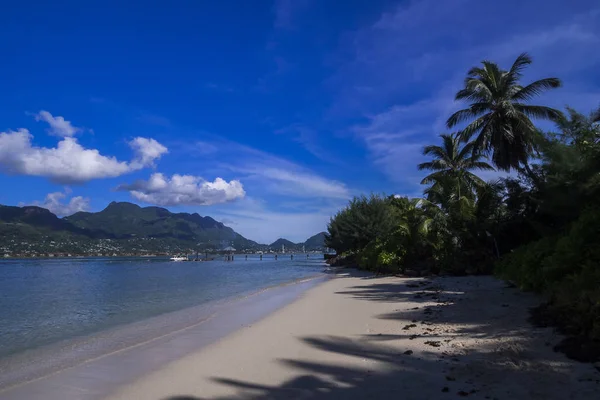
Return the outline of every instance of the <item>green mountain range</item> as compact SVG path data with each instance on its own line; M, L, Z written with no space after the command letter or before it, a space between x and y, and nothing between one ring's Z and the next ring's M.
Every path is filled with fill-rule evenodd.
M33 255L57 253L94 254L134 254L200 251L211 249L217 250L231 245L239 250L280 250L283 243L288 250L301 250L303 245L309 250L319 250L323 248L323 233L313 236L303 243L295 244L282 238L270 245L262 245L247 239L230 228L208 216L203 217L195 213L173 213L166 209L158 207L143 207L127 202L112 202L104 210L95 213L87 212L80 212L61 219L45 208L33 206L17 207L0 205L0 254L19 255Z
M311 237L304 242L298 243L294 243L286 239L282 238L278 239L274 242L269 245L269 249L270 248L274 250L279 250L284 246L286 250L295 251L299 251L304 248L306 251L321 250L325 249L324 241L325 237L325 232L321 232Z

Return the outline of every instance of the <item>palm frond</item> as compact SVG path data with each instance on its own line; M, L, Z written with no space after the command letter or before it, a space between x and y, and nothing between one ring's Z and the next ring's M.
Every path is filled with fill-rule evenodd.
M531 118L544 119L554 121L560 121L564 116L560 111L549 107L543 106L526 105L519 103L515 103L515 108L520 112Z
M476 154L475 148L475 144L472 142L467 142L462 148L457 157L460 160L466 160L468 156L472 159L482 157L478 154ZM458 133L458 137L460 140L460 133Z
M525 52L520 54L514 62L507 74L508 74L509 78L507 84L513 84L519 80L522 76L522 72L526 67L532 63L532 58Z
M477 161L472 164L471 165L472 169L484 170L495 171L495 168L490 165L486 162L482 161Z
M421 184L425 185L426 184L430 184L435 183L443 179L444 179L445 175L443 172L439 171L431 174L430 174L422 179L420 183Z
M462 141L468 142L474 134L481 130L489 121L491 117L491 114L487 114L478 118L472 122L459 133ZM475 145L475 149L478 151L482 148L480 146Z
M511 97L513 100L522 101L526 101L531 99L547 90L561 87L562 83L558 78L544 78L531 83L528 85L517 90Z
M432 156L438 159L443 160L448 160L448 156L443 147L435 145L428 145L423 148L422 153L423 155Z
M419 170L429 170L438 171L447 169L449 166L447 163L442 160L437 159L431 161L422 163L417 166Z

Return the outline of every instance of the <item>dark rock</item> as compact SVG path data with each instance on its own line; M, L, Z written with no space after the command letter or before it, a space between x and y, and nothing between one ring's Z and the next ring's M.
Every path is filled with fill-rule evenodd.
M415 324L410 324L405 326L401 329L405 330L409 330L410 328L417 327L417 325Z
M458 394L456 395L460 396L465 397L469 395L469 393L465 391L462 391L462 390L456 393Z
M403 353L406 355L412 355L413 353L413 351L412 350L408 350Z
M448 387L444 387L442 390L442 392L447 393L445 392L449 392L449 388Z

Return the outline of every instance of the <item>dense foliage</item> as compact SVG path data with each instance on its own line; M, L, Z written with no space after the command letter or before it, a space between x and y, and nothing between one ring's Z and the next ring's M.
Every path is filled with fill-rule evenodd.
M561 86L557 78L546 78L524 86L519 83L523 70L531 61L527 55L521 55L509 70L503 70L491 61L469 71L464 88L458 92L456 99L471 101L468 107L452 115L448 121L450 128L464 122L464 128L453 134L441 136L442 144L425 146L423 154L433 159L419 165L419 169L433 171L421 181L426 187L421 198L375 195L355 199L331 219L326 240L342 259L346 256L362 268L383 272L440 273L495 273L522 288L546 294L549 300L548 309L554 320L569 331L600 340L600 109L587 116L567 107L566 114L550 108L526 103L543 91ZM492 169L486 162L487 157L498 169L512 172L509 178L486 182L477 176L478 171ZM556 128L542 132L529 118L549 120Z

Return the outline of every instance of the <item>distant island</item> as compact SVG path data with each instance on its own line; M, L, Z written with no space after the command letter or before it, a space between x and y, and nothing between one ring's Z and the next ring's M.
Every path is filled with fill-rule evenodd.
M324 251L325 232L318 233L302 243L294 243L285 239L279 239L270 245L257 243L244 237L229 227L208 216L203 217L196 213L173 213L162 207L141 207L135 204L126 202L112 202L104 210L95 213L87 212L79 212L67 217L60 218L45 208L34 206L17 207L0 205L0 257L120 256L140 256L219 251L227 247L234 247L237 252L302 251Z

